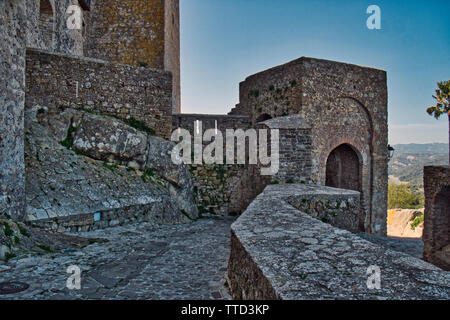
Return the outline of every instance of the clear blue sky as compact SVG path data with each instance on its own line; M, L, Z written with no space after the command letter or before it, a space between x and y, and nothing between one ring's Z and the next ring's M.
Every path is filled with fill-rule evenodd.
M450 79L450 0L413 1L395 0L384 1L338 0L181 0L181 37L182 113L209 113L226 114L238 101L238 84L248 76L271 67L279 65L303 56L319 58L375 67L386 70L388 75L390 143L448 142L448 121L445 116L439 122L425 113L426 107L434 103L433 95L437 81ZM373 3L381 8L382 30L369 30L366 26L366 8Z

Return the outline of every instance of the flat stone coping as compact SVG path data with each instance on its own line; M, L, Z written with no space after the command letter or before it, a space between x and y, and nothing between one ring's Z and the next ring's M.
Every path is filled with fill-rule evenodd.
M215 114L195 114L183 113L180 113L171 115L175 118L198 118L198 120L206 119L206 120L210 119L214 120L215 119L237 119L250 120L250 116L240 115L235 115Z
M336 228L299 211L286 202L290 197L317 193L330 195L335 197L354 195L354 191L309 185L271 185L251 203L248 208L232 226L232 242L228 273L233 299L286 299L291 300L314 299L450 299L450 273L442 270L424 261L370 242L350 232ZM380 289L370 289L367 284L370 274L367 269L371 266L377 266L380 271Z
M25 51L32 53L37 53L41 55L50 56L55 56L70 59L77 59L77 60L89 63L94 63L106 65L114 65L128 68L133 69L138 69L156 73L167 75L171 72L161 70L156 68L148 67L135 66L126 64L113 62L97 58L82 56L75 55L64 53L55 52L42 49L27 47Z

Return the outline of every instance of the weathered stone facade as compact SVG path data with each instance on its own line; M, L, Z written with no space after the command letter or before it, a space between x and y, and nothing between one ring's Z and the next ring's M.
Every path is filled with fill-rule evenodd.
M0 33L3 45L0 49L0 214L58 232L77 232L143 222L174 224L190 222L207 213L230 215L244 213L232 227L228 273L233 297L237 299L343 299L401 298L446 299L450 298L448 274L422 261L365 241L353 233L363 231L386 235L387 177L387 100L386 73L381 70L310 58L302 58L249 77L240 86L240 102L230 115L180 115L180 82L179 0L1 0ZM279 171L273 176L260 175L261 164L175 165L170 158L174 143L167 141L173 129L183 128L196 135L196 121L201 122L200 130L215 129L225 137L225 129L271 129L279 133ZM450 195L449 168L425 169L427 201L424 259L448 269L450 223L448 211ZM166 245L175 251L201 253L191 260L201 261L215 245L222 249L226 246L212 235L202 238L207 245L200 249L192 235L203 230L189 226L178 229L169 236L177 245L148 240L154 235L143 237L147 252L144 261L165 252ZM114 235L134 238L133 254L110 270L116 286L123 278L123 269L139 260L137 238L128 231ZM367 268L370 264L379 266L383 271L382 289L372 291L367 288ZM68 7L73 4L82 6L82 29L74 30L67 27ZM6 224L0 242L0 257L7 260L5 247L17 230L8 236ZM157 268L146 268L137 283L146 284ZM160 266L170 269L178 256L167 255ZM126 274L127 282L138 268L135 264ZM143 285L142 293L147 297L153 286ZM202 276L210 266L199 266ZM198 287L195 283L187 292L192 293ZM112 251L116 243L102 249ZM95 263L104 264L102 255ZM96 281L102 277L90 274Z
M224 164L202 165L190 164L188 167L194 180L194 191L199 207L201 213L211 213L223 215L234 215L242 213L254 198L261 192L271 179L270 177L265 177L261 176L258 166L254 165L234 165ZM173 116L173 121L172 125L173 129L182 128L188 130L193 138L197 129L197 120L201 126L202 133L210 129L215 129L222 134L225 142L226 132L227 129L239 130L238 129L246 130L251 128L251 118L244 116L208 115L190 114L177 114ZM202 142L205 147L209 142Z
M283 65L252 75L240 84L240 102L229 114L239 114L251 117L254 124L268 119L291 115L298 115L302 118L301 125L306 128L311 128L311 150L312 156L311 179L314 184L325 185L327 180L327 164L330 154L336 149L343 145L351 147L359 161L357 168L353 168L359 180L358 185L366 212L366 230L373 233L386 234L388 137L387 139L387 95L386 72L381 70L342 63L303 57Z
M179 0L143 0L139 1L131 0L91 0L90 21L87 28L87 34L85 55L91 57L98 58L108 61L136 66L144 66L169 71L173 74L173 103L172 110L175 114L180 112L180 66L179 11Z
M23 147L24 149L24 113L25 91L25 72L26 12L26 4L24 0L5 0L0 2L0 38L2 42L0 49L0 216L6 214L20 220L24 219L25 199L25 187L24 183L25 175Z
M273 181L284 183L312 183L311 171L312 165L312 149L311 128L305 126L301 117L297 116L287 116L268 120L260 123L256 126L270 130L279 130L279 169L275 176L271 177Z
M424 243L424 259L446 270L450 270L450 167L446 166L426 166L424 170L425 207L423 239Z
M172 94L172 113L181 113L181 82L180 59L180 15L179 0L165 0L165 20L164 63L164 70L171 72L173 80L172 83L173 87Z
M27 47L41 49L53 52L82 56L84 55L84 50L86 39L86 27L90 12L81 10L82 21L81 29L69 29L67 26L68 19L72 16L70 10L68 10L70 5L78 5L78 0L27 0Z
M356 191L307 185L303 185L289 195L286 201L294 207L307 214L326 223L329 223L334 226L343 229L356 233L360 232L364 232L364 215L361 209L360 197L360 193Z
M135 119L144 123L158 135L169 139L171 131L172 77L170 73L148 68L117 64L90 58L70 56L29 49L27 53L26 84L26 109L38 105L54 108L63 107L81 108L97 113L116 116L123 119Z
M83 7L83 24L81 30L67 29L68 6L79 2L69 0L31 1L27 7L26 46L49 50L28 49L26 71L27 109L40 105L55 112L69 107L140 122L160 136L168 138L172 130L172 114L179 111L179 4L177 0L110 1L98 0L78 3ZM224 116L201 119L205 129L217 126L220 131L230 128L277 128L280 132L280 170L272 182L291 182L324 184L361 191L362 205L365 211L365 231L385 234L385 211L387 175L386 75L384 71L310 58L301 58L287 64L253 75L240 85L240 103L232 113L244 115L242 117ZM197 193L201 206L210 211L222 213L240 213L251 200L266 186L270 179L259 175L257 166L224 166L202 167L190 166L192 173L198 178ZM173 125L193 130L193 119L186 116ZM343 163L353 165L348 168L339 165ZM350 152L342 152L342 145Z
M228 269L228 275L231 293L234 299L280 299L284 300L349 299L395 299L437 299L448 300L450 296L450 274L428 263L404 253L398 252L362 239L358 235L323 222L293 207L288 203L288 199L308 192L328 194L338 198L342 190L311 185L303 185L288 184L267 187L232 226L231 251ZM368 272L370 266L379 266L381 273L380 288L368 288Z
M29 1L2 2L1 18L3 22L0 30L2 37L2 65L5 69L2 73L2 115L1 150L2 154L1 171L1 211L21 220L25 218L23 141L24 137L24 101L29 110L37 105L54 110L60 110L71 107L114 116L127 120L142 123L156 134L166 138L170 137L172 107L179 98L179 82L175 84L168 69L179 79L179 5L177 0L165 1L153 1L155 6L162 9L159 15L162 27L155 31L162 42L154 43L154 38L145 38L150 34L146 31L143 37L137 36L136 43L149 40L152 52L143 52L148 56L159 55L160 50L164 55L158 60L157 69L146 68L149 64L145 61L139 67L120 64L114 63L118 59L111 59L107 62L82 56L88 55L91 50L97 24L102 21L103 7L96 6L96 1L60 0L31 0ZM145 1L128 1L129 12L120 11L111 14L121 19L126 18L125 30L132 21L139 22L139 13ZM68 10L71 5L81 6L81 29L68 28L69 17L73 17L74 11ZM138 45L128 47L133 54L141 52ZM135 20L125 17L129 13L136 16ZM165 18L170 19L171 25L165 22ZM174 99L173 92L177 95ZM25 90L27 98L25 102Z

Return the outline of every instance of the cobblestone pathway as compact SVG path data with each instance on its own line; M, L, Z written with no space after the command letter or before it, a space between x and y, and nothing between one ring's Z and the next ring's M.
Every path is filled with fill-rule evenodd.
M230 226L234 219L225 218L221 219L202 219L191 224L171 226L156 225L148 223L118 227L78 234L82 236L108 239L108 243L95 243L79 250L67 250L61 253L51 253L40 256L25 257L13 259L6 265L0 265L0 282L9 281L20 281L31 285L26 291L14 294L0 295L0 299L200 299L229 299L228 291L224 284L229 254ZM65 272L69 265L78 265L81 269L81 290L67 290L66 281L70 274Z

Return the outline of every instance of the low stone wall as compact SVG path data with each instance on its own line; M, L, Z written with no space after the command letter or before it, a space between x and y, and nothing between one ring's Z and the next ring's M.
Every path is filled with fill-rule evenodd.
M423 233L424 249L424 259L446 270L450 270L450 167L446 166L426 166L424 170L425 209L424 218L424 229Z
M355 191L332 188L327 187L311 186L305 185L300 188L293 194L289 195L286 201L293 206L303 212L326 223L329 223L334 226L340 228L353 232L364 232L364 213L361 207L360 193Z
M52 108L62 107L81 108L103 114L116 116L123 119L135 119L144 123L148 127L154 130L157 135L169 138L171 133L172 95L172 77L170 73L142 67L137 67L112 63L90 58L84 58L51 53L43 51L28 49L26 55L26 97L25 106L27 110L38 104Z
M256 196L264 190L265 186L269 183L271 178L260 175L260 170L257 166L251 165L246 166L242 165L188 165L190 171L194 182L194 191L200 214L210 213L221 215L237 215L242 213Z
M166 207L165 201L159 201L155 199L155 201L145 204L136 205L127 207L122 207L115 209L100 211L93 213L57 217L49 219L35 220L29 222L34 226L55 232L84 232L133 223L144 222L143 221L163 224L174 223L175 221L167 218L167 211L171 209ZM189 221L182 217L178 217L178 223L185 223Z
M231 252L228 268L228 277L233 299L284 299L288 300L317 299L443 299L448 300L450 296L450 274L430 264L406 254L394 251L367 241L348 231L337 228L312 217L291 206L287 201L290 196L298 194L305 186L301 185L273 185L267 187L250 205L243 215L232 225ZM381 281L379 289L368 289L369 266L379 266Z

